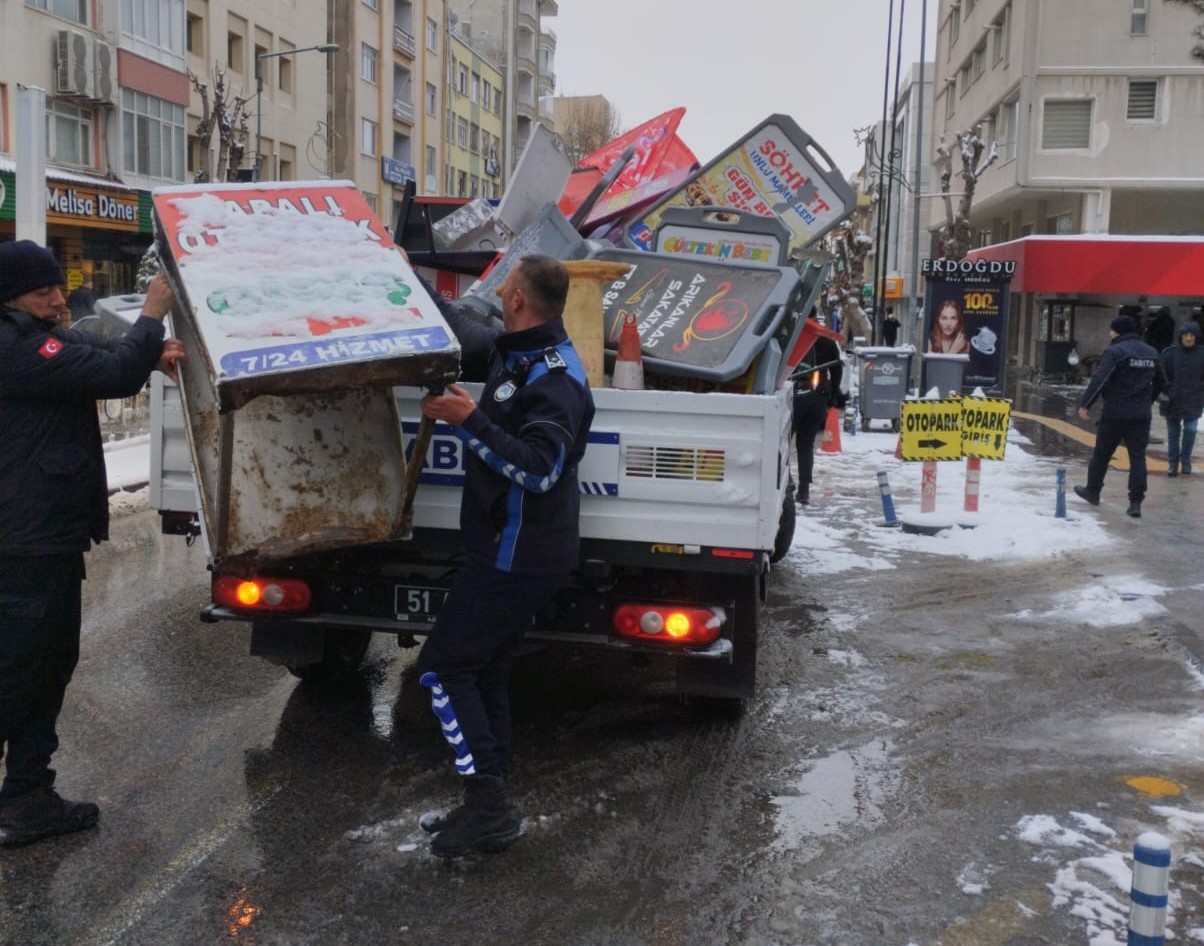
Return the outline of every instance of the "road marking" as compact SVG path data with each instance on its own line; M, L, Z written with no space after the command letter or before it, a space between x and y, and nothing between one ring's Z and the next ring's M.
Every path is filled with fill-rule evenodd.
M1013 411L1012 417L1036 422L1086 446L1093 447L1095 442L1095 435L1091 432L1065 421L1048 417ZM1112 468L1126 472L1129 468L1126 451L1119 447L1110 462ZM1157 457L1150 457L1147 451L1147 469L1154 472L1165 472L1169 469L1167 462Z
M77 942L77 946L117 946L131 929L142 923L145 915L154 909L158 903L187 878L189 872L201 865L235 833L244 830L250 817L266 806L283 788L282 782L269 785L246 803L234 809L225 820L192 840L177 854L152 883L145 887L134 897L113 911L100 928L94 930L84 939Z

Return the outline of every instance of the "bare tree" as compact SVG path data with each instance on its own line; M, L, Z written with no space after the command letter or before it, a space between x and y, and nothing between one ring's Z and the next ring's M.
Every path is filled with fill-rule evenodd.
M585 96L560 97L555 100L556 118L556 129L566 147L566 152L575 165L580 159L601 147L619 135L619 115L605 98L600 96Z
M872 325L861 304L861 287L865 281L865 262L874 241L852 221L844 221L828 239L835 263L832 276L826 286L823 295L823 306L830 325L834 322L832 315L839 315L839 324L847 342L851 343L853 338L859 336L868 340L872 339Z
M212 86L190 71L187 73L193 89L201 97L202 113L195 132L200 152L200 164L194 173L195 182L235 179L247 149L249 136L248 121L248 106L250 95L233 95L226 83L226 69L219 63L214 63ZM210 146L215 130L218 135L218 153L215 169Z
M1192 48L1191 53L1194 58L1204 60L1204 22L1192 31L1192 35L1202 41ZM1166 0L1166 2L1189 7L1200 17L1204 18L1204 0Z
M983 159L983 152L987 147L981 136L982 125L977 123L971 131L959 132L956 136L962 167L959 173L962 183L961 195L952 194L950 190L953 173L953 159L951 146L946 140L946 134L942 133L934 166L940 170L940 182L946 213L946 220L939 233L943 248L943 257L950 259L963 259L973 246L973 233L970 221L970 210L978 179L998 158L997 144L993 141L990 145L987 157ZM953 196L960 196L955 213Z

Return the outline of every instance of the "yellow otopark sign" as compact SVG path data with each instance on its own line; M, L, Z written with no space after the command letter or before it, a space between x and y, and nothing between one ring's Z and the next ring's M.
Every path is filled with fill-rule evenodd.
M962 398L904 401L901 405L901 456L904 461L932 461L959 460L963 455L961 424L962 410Z
M1003 399L974 398L962 398L962 448L965 456L986 459L1003 459L1010 417L1011 402Z

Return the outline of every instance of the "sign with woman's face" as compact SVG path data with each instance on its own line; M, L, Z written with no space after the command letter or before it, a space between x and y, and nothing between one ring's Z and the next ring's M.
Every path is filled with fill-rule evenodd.
M971 392L978 387L985 391L1002 390L1006 348L1008 303L1010 294L1010 275L959 273L927 274L923 349L926 354L964 354L970 356L963 378L962 392Z

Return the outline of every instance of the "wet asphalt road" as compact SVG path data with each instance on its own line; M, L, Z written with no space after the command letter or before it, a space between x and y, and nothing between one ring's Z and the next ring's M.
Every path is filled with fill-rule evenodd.
M1088 927L1052 891L1058 855L1017 841L1015 826L1025 815L1094 812L1120 834L1109 846L1123 850L1150 822L1153 803L1200 811L1204 782L1199 675L1203 484L1154 479L1140 528L1109 506L1101 511L1119 538L1111 550L1038 563L983 564L922 556L889 574L859 571L810 579L791 556L772 575L756 700L735 720L675 698L654 672L597 655L564 663L551 653L531 656L516 675L515 794L527 820L527 836L508 853L451 864L430 857L417 818L456 801L448 753L409 667L413 655L378 635L363 675L339 693L318 691L247 655L245 630L195 620L207 592L202 552L156 534L157 518L145 511L116 521L113 543L90 556L82 663L68 695L57 765L65 795L97 799L104 813L98 830L0 853L0 942L6 946L413 944L568 946L876 946L1089 944ZM1119 629L1010 619L1018 611L1046 611L1051 597L1138 570L1158 575L1165 613ZM1180 943L1204 923L1204 860L1176 850L1173 910ZM1155 800L1125 781L1155 775L1180 792Z

